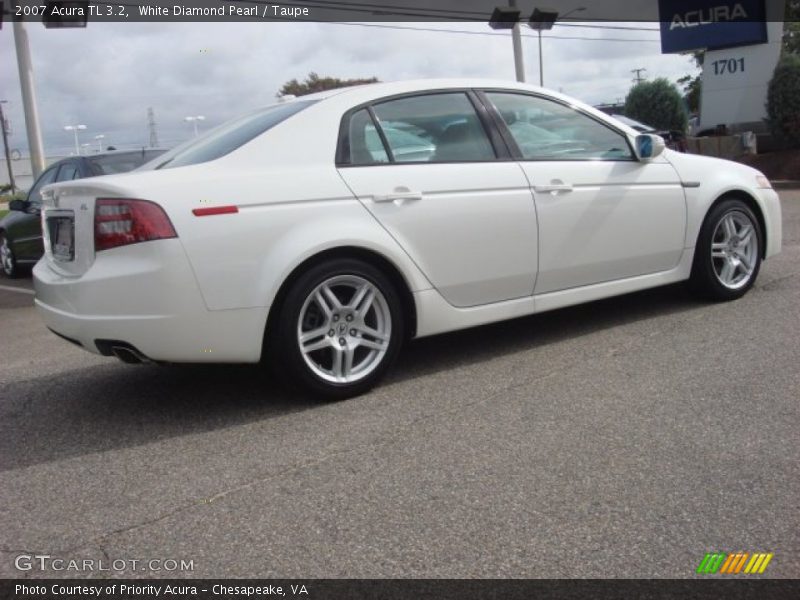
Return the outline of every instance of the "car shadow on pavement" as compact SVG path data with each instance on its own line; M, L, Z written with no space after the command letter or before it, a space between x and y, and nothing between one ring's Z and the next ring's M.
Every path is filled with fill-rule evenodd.
M0 385L0 472L85 454L135 446L184 435L202 433L326 406L325 402L284 390L261 367L246 365L127 365L111 361L105 364ZM468 330L412 341L407 345L388 381L397 384L429 374L585 335L608 328L672 313L696 310L705 305L693 300L682 285L665 287Z

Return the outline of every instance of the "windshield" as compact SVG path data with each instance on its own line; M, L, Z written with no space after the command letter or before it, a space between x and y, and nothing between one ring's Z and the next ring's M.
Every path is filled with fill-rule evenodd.
M163 161L156 161L152 168L159 169L193 165L217 159L237 149L266 131L316 102L316 99L277 104L250 113L227 122L197 138L178 147L166 154Z

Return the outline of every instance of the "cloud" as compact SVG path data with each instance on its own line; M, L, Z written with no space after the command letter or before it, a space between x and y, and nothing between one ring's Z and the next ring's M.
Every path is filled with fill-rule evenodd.
M105 142L124 148L148 144L147 108L154 108L161 145L172 146L192 136L192 127L182 119L188 115L205 115L204 129L250 109L271 103L282 83L293 78L303 78L309 71L346 78L376 76L385 81L425 77L485 77L514 79L510 34L496 35L483 23L425 23L391 24L387 27L325 23L90 23L86 29L46 29L35 23L28 23L45 148L48 155L67 154L73 147L71 134L63 130L64 124L86 124L80 140L86 144L102 133ZM627 94L633 68L645 67L649 77L665 76L673 80L695 69L687 57L661 55L658 43L544 39L545 83L592 103L614 100ZM0 89L4 90L5 108L12 125L11 147L25 151L27 146L17 70L13 67L0 70ZM625 37L659 39L656 33L559 27L549 35L591 38ZM538 41L525 29L524 54L528 81L538 81ZM8 58L15 55L11 26L0 31L0 52ZM456 30L470 33L453 33L420 29Z

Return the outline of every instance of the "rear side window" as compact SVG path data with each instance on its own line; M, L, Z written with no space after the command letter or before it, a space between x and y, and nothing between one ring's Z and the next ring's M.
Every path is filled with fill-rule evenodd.
M73 162L69 162L61 166L59 170L56 178L56 182L70 181L80 177L78 168L77 164Z
M350 120L347 140L350 163L363 165L377 163L389 163L389 158L381 138L367 109L363 109L353 114Z
M347 141L349 145L344 154L352 165L366 165L384 162L407 163L493 161L497 158L494 149L474 107L466 94L462 92L447 92L407 97L387 101L374 105L372 109L378 122L373 122L367 110L362 109L352 115L350 122Z
M192 165L214 160L232 152L273 127L316 102L315 100L306 100L273 105L228 122L218 127L165 155L165 161L154 168L168 168Z

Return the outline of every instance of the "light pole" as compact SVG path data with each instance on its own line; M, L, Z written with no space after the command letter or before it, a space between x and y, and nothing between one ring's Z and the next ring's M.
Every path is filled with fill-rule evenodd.
M80 155L80 148L78 136L78 131L87 129L86 125L80 124L76 125L68 125L64 126L64 131L72 131L74 136L75 150L76 155Z
M512 41L516 78L520 82L525 82L525 77L521 37L519 19L521 14L516 5L516 0L509 0L509 7L496 7L491 15L489 23L490 27L496 30L511 29L512 33Z
M94 138L98 145L98 152L102 152L103 146L103 142L102 140L106 137L102 134L101 134L94 136Z
M197 137L198 135L198 121L204 121L205 117L202 115L195 116L185 116L184 120L193 124L194 132L194 136Z
M7 136L8 132L7 131L5 117L1 105L8 102L5 100L0 100L0 127L2 130L2 134L5 157L6 160L11 194L15 194L15 184L11 162Z
M41 132L36 104L36 98L29 44L27 32L22 21L14 20L13 27L16 53L18 66L28 142L32 171L34 179L44 170L45 164Z
M544 87L543 74L542 31L552 29L559 17L559 13L555 11L542 11L536 8L529 20L529 26L538 32L539 63L540 86ZM578 7L560 16L563 19L576 12L586 11L586 7Z

